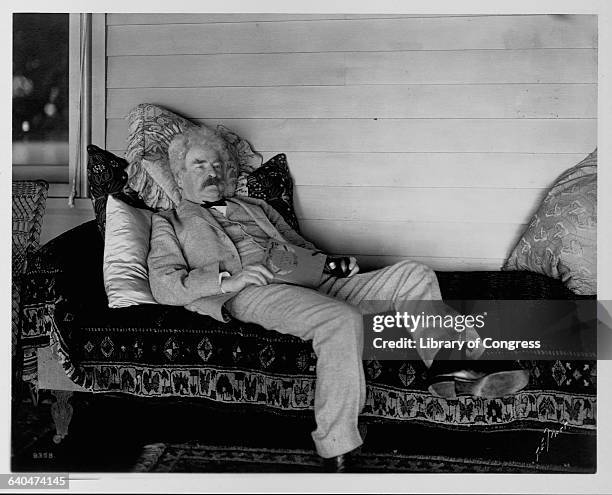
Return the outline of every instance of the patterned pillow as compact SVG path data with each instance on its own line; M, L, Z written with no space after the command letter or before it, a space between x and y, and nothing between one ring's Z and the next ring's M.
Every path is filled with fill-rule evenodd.
M596 241L597 219L597 149L582 161L562 174L555 182L506 262L502 270L527 270L543 274L562 280L569 289L580 295L589 295L596 294L597 273L597 246Z
M127 174L125 170L128 165L127 161L113 154L94 145L89 145L87 149L88 153L88 165L87 170L89 193L92 201L98 227L103 237L105 236L106 207L108 195L113 194L119 199L133 207L148 209L147 205L139 198L137 193L127 186Z
M299 226L297 218L294 211L293 200L293 182L290 175L285 154L278 154L269 160L263 165L245 178L245 188L237 192L238 195L247 196L264 200L280 213L288 224L296 231L299 232Z
M168 148L172 137L198 125L166 109L152 104L145 103L137 106L128 113L128 139L126 157L129 162L128 175L128 185L140 194L147 205L156 210L165 210L174 208L181 200L180 191L169 167ZM262 162L262 156L253 151L248 142L242 139L224 126L219 125L216 132L226 140L231 155L233 159L228 168L234 177L239 176L238 183L245 183L238 173L247 174L259 167Z

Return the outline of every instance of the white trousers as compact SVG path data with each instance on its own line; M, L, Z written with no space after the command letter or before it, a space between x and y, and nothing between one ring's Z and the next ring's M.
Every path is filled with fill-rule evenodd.
M363 341L363 313L367 311L364 303L371 300L389 301L389 307L382 310L398 309L398 303L413 300L440 300L441 296L435 272L425 265L410 261L404 261L388 267L348 278L339 278L324 276L317 290L282 284L272 284L265 286L247 286L226 304L231 315L242 321L256 323L266 328L313 341L313 347L317 357L315 401L314 405L317 428L312 434L317 451L323 457L327 458L347 453L363 444L358 429L358 416L366 400L365 378L362 361Z

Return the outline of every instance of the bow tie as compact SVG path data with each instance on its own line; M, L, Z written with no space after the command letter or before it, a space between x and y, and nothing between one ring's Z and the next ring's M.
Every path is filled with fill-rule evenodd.
M210 208L216 206L226 206L226 202L224 199L220 199L216 201L205 201L199 205L205 208Z

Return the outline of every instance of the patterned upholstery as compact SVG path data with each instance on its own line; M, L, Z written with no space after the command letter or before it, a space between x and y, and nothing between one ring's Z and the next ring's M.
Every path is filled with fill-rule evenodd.
M106 307L100 266L103 247L93 220L62 235L42 248L31 261L28 294L24 312L31 329L42 337L52 337L66 374L76 383L95 393L122 393L130 396L205 400L218 404L230 405L248 412L250 407L265 407L268 411L312 414L316 359L310 342L236 321L226 324L181 308L161 305L111 309ZM368 395L363 415L371 420L433 424L460 429L475 428L494 430L498 428L519 429L526 426L540 430L552 425L587 434L596 431L596 361L533 361L524 363L531 373L529 387L515 396L495 400L467 397L451 400L434 397L427 391L424 365L415 359L410 361L364 361ZM524 272L437 272L444 299L507 299L563 299L573 296L561 282L542 275ZM86 282L89 291L82 291Z
M527 270L544 274L556 279L561 279L569 289L580 295L591 295L596 293L597 285L597 149L577 165L564 172L555 182L538 208L504 266L503 270Z
M20 279L26 268L27 255L38 247L48 191L48 184L44 181L13 181L12 186L12 342L12 355L14 360L18 354L21 288ZM16 373L18 377L20 366L16 366Z
M260 167L246 177L247 183L246 190L237 194L264 200L283 216L284 220L295 230L299 233L299 223L294 211L293 200L293 183L287 163L286 154L277 154Z
M135 106L127 115L128 131L126 158L129 162L128 173L128 185L137 192L147 205L156 210L168 210L180 203L180 191L175 181L169 166L168 147L175 135L200 126L164 108L147 103ZM262 157L252 149L249 143L225 127L219 125L216 131L227 143L232 158L228 164L237 176L239 172L244 175L238 178L238 189L246 181L244 174L249 173L261 165Z

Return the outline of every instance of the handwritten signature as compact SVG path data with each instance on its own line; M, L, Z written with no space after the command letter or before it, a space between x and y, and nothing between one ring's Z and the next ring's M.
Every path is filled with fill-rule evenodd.
M555 438L566 429L568 425L567 419L558 430L553 430L546 428L543 433L540 443L535 452L536 456L536 462L539 462L540 455L548 452L551 440Z

